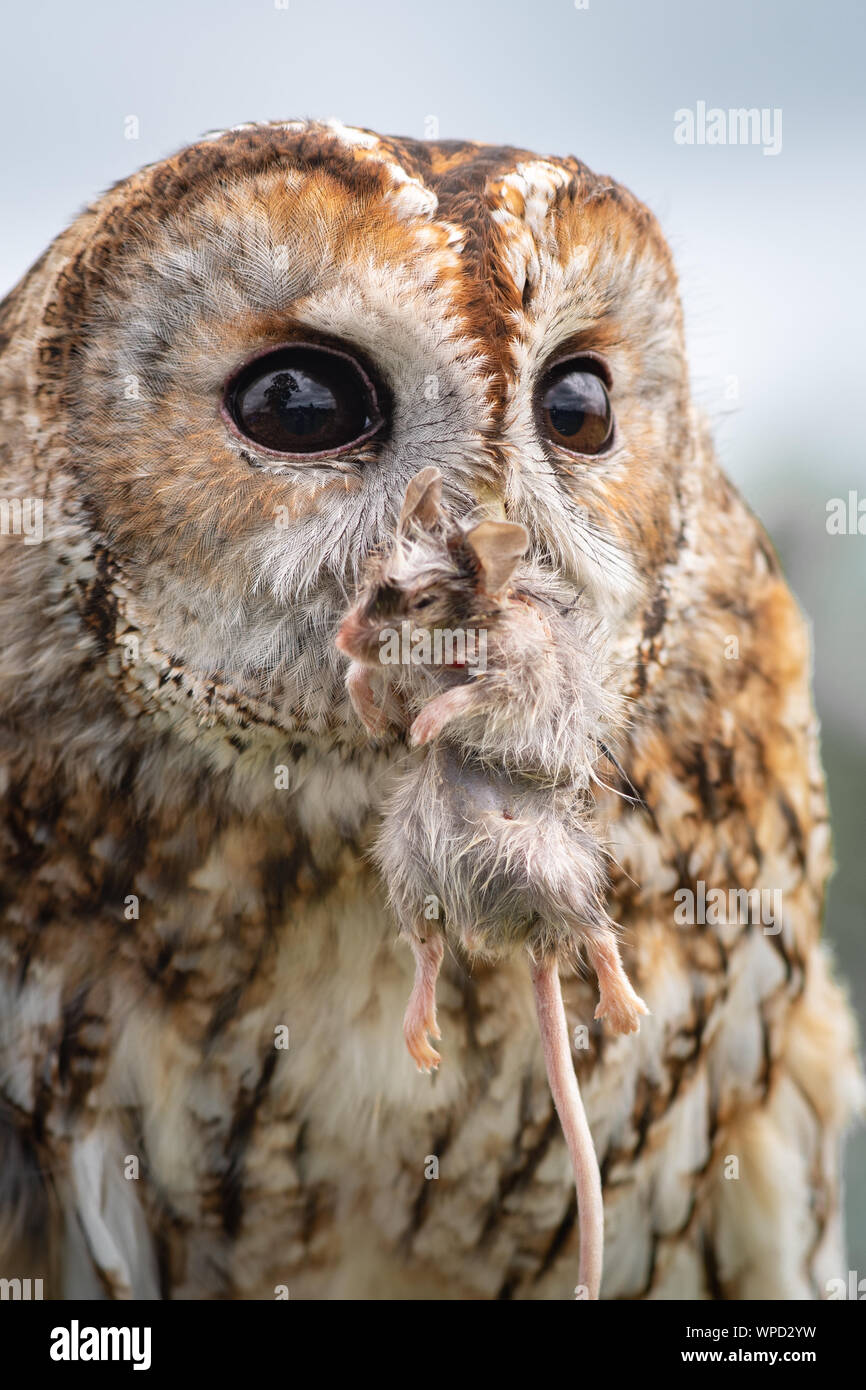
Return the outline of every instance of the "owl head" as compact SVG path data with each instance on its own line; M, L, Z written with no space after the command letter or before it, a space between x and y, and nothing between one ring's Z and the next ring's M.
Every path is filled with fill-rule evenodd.
M343 706L342 669L332 638L370 552L388 540L410 478L429 465L441 472L444 503L456 517L481 507L527 527L534 560L553 569L609 622L627 624L679 543L676 503L694 450L679 302L670 256L652 215L625 190L575 161L462 142L424 142L383 137L337 123L296 122L244 126L215 135L115 186L64 233L2 307L8 488L46 498L46 544L15 552L18 588L73 592L101 660L124 636L137 638L122 678L155 701L182 676L186 699L238 702L283 729L332 729Z

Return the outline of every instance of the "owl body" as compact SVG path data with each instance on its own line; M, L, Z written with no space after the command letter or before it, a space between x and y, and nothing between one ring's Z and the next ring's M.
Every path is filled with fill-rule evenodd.
M4 1272L45 1278L47 1297L228 1298L565 1298L573 1292L578 1231L569 1162L548 1094L525 962L444 962L439 998L444 1063L434 1082L416 1075L399 1030L412 972L369 854L399 742L372 748L349 705L334 636L370 551L386 541L409 478L432 462L458 515L482 501L528 527L537 559L598 614L627 713L616 743L617 774L595 797L611 858L609 902L630 977L652 1011L637 1036L613 1037L593 1021L594 981L563 977L578 1074L605 1181L607 1298L812 1298L840 1272L839 1142L861 1096L852 1020L819 940L829 841L803 624L760 527L719 471L703 424L691 406L674 269L653 217L623 189L576 162L468 144L402 141L330 124L292 122L223 132L117 185L58 239L0 309L2 497L42 502L43 537L2 536L0 1066L0 1232ZM242 434L226 413L226 385L260 356L300 344L355 361L376 387L382 426L349 449L288 458ZM541 439L537 383L554 361L602 359L617 426L605 455L579 459ZM739 893L781 893L773 920L707 907L710 892ZM676 920L681 895L692 893L697 921Z

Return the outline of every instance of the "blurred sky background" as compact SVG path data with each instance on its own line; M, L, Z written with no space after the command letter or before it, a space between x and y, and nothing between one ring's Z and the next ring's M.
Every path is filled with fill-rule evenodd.
M830 893L828 930L863 1017L865 1013L866 794L866 535L828 535L826 502L855 490L866 499L866 382L864 378L866 167L865 4L857 0L587 0L458 0L49 0L4 9L0 295L5 293L79 209L113 181L214 129L249 120L336 115L347 123L423 138L436 117L439 135L521 145L542 153L570 153L630 186L660 216L681 274L695 396L712 417L722 463L771 531L789 578L814 623L816 682L839 865ZM677 145L673 112L701 101L712 107L781 108L782 152L765 156L760 146ZM858 1137L849 1153L850 1266L866 1277L866 1136ZM129 115L139 118L139 139L124 138Z

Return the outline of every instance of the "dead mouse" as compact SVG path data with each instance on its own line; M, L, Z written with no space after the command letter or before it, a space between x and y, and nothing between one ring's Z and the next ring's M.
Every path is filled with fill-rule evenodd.
M580 1281L596 1299L601 1281L603 1210L598 1166L575 1075L559 980L559 966L578 964L582 948L596 973L600 996L596 1014L618 1032L634 1032L646 1008L624 973L613 925L604 907L606 872L592 820L591 786L610 700L605 690L597 626L568 602L554 576L521 562L530 540L525 527L505 522L454 523L442 509L439 470L427 467L409 483L394 544L370 560L356 600L340 626L336 646L352 659L346 684L355 709L374 736L405 712L414 753L396 776L374 850L397 920L416 957L415 981L403 1023L407 1046L420 1069L434 1069L441 1059L428 1038L439 1039L434 992L447 936L471 956L495 959L523 948L528 952L547 1074L571 1157L577 1190L581 1232ZM433 897L440 907L440 920L430 921L424 911Z

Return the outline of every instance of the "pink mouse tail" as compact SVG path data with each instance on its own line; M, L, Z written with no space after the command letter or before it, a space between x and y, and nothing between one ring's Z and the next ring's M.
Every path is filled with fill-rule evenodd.
M579 1281L588 1291L589 1299L598 1300L602 1274L604 1231L603 1202L599 1167L574 1068L556 959L552 957L538 965L533 964L531 969L537 1015L549 1084L571 1159L577 1195L580 1239Z

